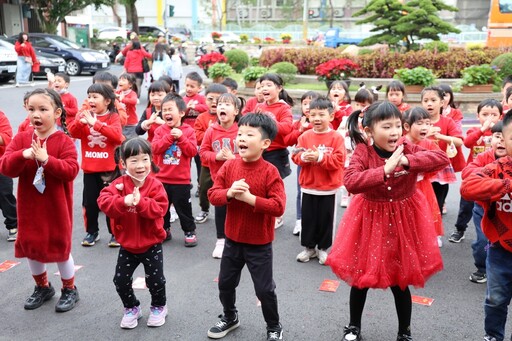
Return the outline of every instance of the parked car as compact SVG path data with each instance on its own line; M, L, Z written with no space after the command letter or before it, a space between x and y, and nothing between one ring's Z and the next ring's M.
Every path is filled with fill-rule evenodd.
M104 40L127 39L128 35L128 31L126 28L118 27L106 27L98 30L97 38L100 39Z
M98 71L107 70L110 66L110 61L108 55L104 52L92 49L82 47L78 44L66 38L55 35L40 33L30 33L30 40L36 52L44 52L62 57L66 63L66 67L65 71L68 75L73 76L79 75L83 72L89 72L93 74ZM16 40L18 36L14 36L10 38Z
M170 35L180 34L185 36L186 38L186 40L192 40L192 33L190 29L183 27L168 27L168 31Z
M14 49L14 46L8 42L4 40L0 40L0 83L6 83L15 78L17 66L17 54Z
M139 26L139 35L144 35L156 37L161 33L162 34L164 34L164 36L168 36L168 35L165 30L156 26L147 26L141 25L143 26Z
M240 36L230 31L221 31L217 33L220 33L221 35L219 39L216 39L221 42L228 43L234 42L237 43L241 42ZM200 42L205 43L212 43L213 41L211 34L209 35L204 37L200 39Z

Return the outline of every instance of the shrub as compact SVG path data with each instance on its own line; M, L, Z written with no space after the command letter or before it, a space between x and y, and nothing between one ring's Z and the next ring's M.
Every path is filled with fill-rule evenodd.
M395 70L396 76L395 74L394 78L398 79L404 83L404 85L420 85L424 87L429 86L433 84L435 80L435 76L431 70L421 66L410 69L399 69Z
M208 68L208 76L213 79L215 78L222 77L226 77L230 75L234 72L233 68L229 65L225 63L216 63Z
M471 51L478 50L483 50L485 47L485 43L473 42L471 42L466 44L466 48Z
M227 59L227 63L238 73L239 73L249 65L249 58L248 54L244 51L239 49L234 49L225 52L224 55Z
M256 66L252 66L247 68L242 72L242 76L244 80L244 81L248 82L257 80L257 79L269 71L266 67Z
M361 49L358 51L358 55L367 55L373 53L373 50L371 49L366 49L368 48L364 49L365 48Z
M270 72L271 72L279 74L286 84L287 83L291 83L295 81L296 75L298 71L298 69L294 64L287 62L280 62L275 64L270 67Z
M431 52L446 52L449 50L449 46L447 43L439 41L433 41L425 44L423 48Z
M470 85L468 86L479 85L493 84L497 81L498 77L496 70L488 64L484 64L480 65L475 65L462 69L462 80L461 84L464 85Z
M252 66L259 66L260 62L259 64L259 58L257 57L250 57L249 65Z
M496 57L492 62L491 65L495 67L496 67L499 76L503 79L508 76L512 74L512 52L508 52L510 53L505 53Z
M249 39L249 36L246 34L240 34L240 36L239 36L242 43L247 43Z

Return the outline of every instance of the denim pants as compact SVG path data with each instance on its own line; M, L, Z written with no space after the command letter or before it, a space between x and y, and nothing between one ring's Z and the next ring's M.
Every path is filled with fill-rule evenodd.
M507 320L508 306L511 300L512 294L512 253L506 250L498 244L494 243L488 248L486 265L487 273L487 289L484 307L485 317L485 329L486 335L496 338L497 341L504 341L505 324Z
M481 227L481 223L484 211L482 206L476 203L475 202L473 209L473 222L475 227L476 233L476 238L471 245L473 252L474 263L478 271L479 272L485 274L486 272L486 267L487 247L489 242L487 238L483 233Z

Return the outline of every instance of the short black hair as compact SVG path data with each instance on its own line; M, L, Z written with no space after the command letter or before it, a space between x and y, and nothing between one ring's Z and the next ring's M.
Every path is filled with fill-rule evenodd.
M202 85L203 81L202 77L196 72L191 72L186 75L186 79L190 79L190 80L198 82L199 85Z
M248 126L259 129L262 135L263 139L269 139L272 141L274 140L277 134L278 128L276 122L269 115L261 113L248 113L242 117L238 122L238 126Z
M491 128L491 133L501 133L503 129L503 122L501 121L497 121Z
M506 115L505 113L502 123L503 127L502 130L510 124L512 124L512 112L508 111Z
M163 106L166 102L173 101L174 101L177 107L180 112L185 112L187 108L186 104L182 97L175 93L171 92L164 97L164 98L161 105L163 108Z
M110 82L113 88L116 89L118 85L118 80L117 76L109 72L103 71L99 71L101 72L96 72L94 76L93 77L93 83L99 82L103 83L108 82Z
M227 93L228 91L226 87L222 84L216 83L212 83L206 88L205 92L205 96L209 94L210 93L216 93L220 94Z
M228 88L232 90L237 90L238 88L238 83L232 78L228 77L227 76L221 84Z
M60 73L60 72L55 74L55 77L59 77L63 79L65 82L69 84L70 82L70 77L69 75L65 73Z
M503 112L503 108L501 104L498 100L494 99L485 99L481 101L477 107L477 113L481 113L479 112L485 107L495 108L494 107L498 108L500 116L501 116Z
M502 82L502 88L508 83L512 83L512 75L509 75L505 77L504 78Z
M319 97L312 100L309 105L309 109L310 111L314 109L321 110L328 110L329 114L333 113L334 110L332 102L326 97L324 96L319 96Z

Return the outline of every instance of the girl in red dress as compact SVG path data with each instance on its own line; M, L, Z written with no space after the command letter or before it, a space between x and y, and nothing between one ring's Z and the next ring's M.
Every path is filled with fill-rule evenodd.
M412 107L408 103L404 102L405 95L405 86L401 81L397 80L392 80L388 85L386 89L386 98L399 109L402 114L406 111Z
M344 328L344 341L361 340L361 319L367 294L369 288L390 288L394 296L399 322L397 341L412 340L410 333L410 324L412 304L409 286L423 287L428 278L443 268L442 261L436 241L431 212L424 196L416 187L418 173L431 172L441 169L450 162L443 151L428 151L407 141L399 145L399 140L402 136L402 115L395 105L387 101L374 103L366 109L361 123L365 134L358 127L359 112L354 112L348 119L349 133L355 147L349 166L345 171L344 183L348 191L355 194L340 223L335 241L326 263L331 266L333 272L352 287L350 295L350 324Z

